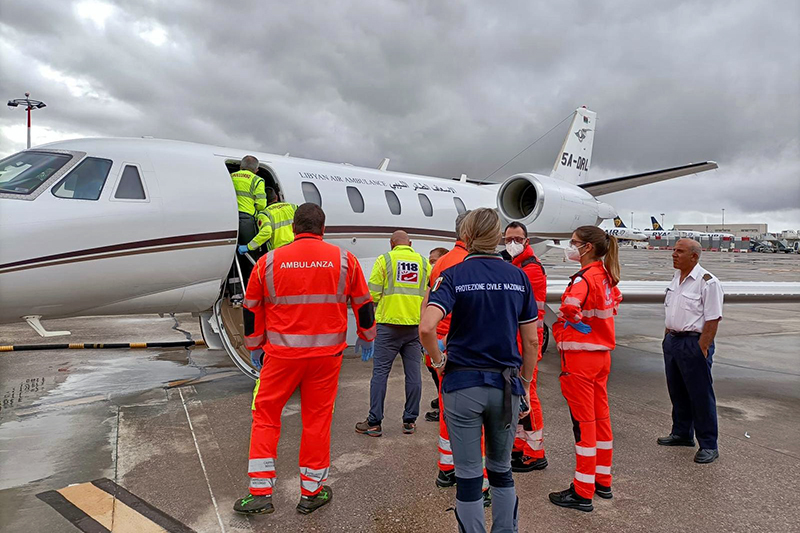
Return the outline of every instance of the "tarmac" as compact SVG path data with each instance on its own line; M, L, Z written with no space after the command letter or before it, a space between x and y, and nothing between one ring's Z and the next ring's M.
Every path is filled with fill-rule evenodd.
M357 435L353 426L367 415L371 364L346 353L332 427L330 484L335 492L331 504L305 517L295 511L300 492L297 461L301 424L298 394L285 407L278 460L274 515L247 517L232 512L233 501L247 493L247 461L253 381L238 372L224 352L197 348L164 350L59 350L0 353L0 530L12 532L131 531L287 532L294 531L400 532L455 531L455 489L435 488L438 426L422 417L435 393L432 380L423 372L423 402L416 435L402 435L403 383L402 365L396 364L390 378L382 438ZM693 463L694 449L658 447L655 438L669 433L671 407L666 388L660 344L663 334L663 309L658 305L623 305L617 320L617 342L609 386L614 441L613 500L595 499L592 514L559 508L548 502L547 493L567 487L574 471L574 443L568 411L558 385L559 357L552 344L540 364L539 395L543 406L546 453L550 464L547 470L514 475L519 498L520 531L800 531L796 500L800 468L800 304L725 305L713 368L720 424L720 460L708 466ZM24 324L0 325L0 345L51 342L137 342L200 339L197 318L180 315L77 318L44 322L50 330L71 329L72 337L43 340ZM800 255L705 253L701 263L723 280L800 281ZM668 279L673 275L668 251L624 250L621 255L625 279ZM577 270L554 252L542 258L551 279L562 279Z

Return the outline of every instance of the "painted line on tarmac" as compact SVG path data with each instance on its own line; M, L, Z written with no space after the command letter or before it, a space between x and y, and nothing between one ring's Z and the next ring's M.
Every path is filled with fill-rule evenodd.
M77 528L86 533L132 532L151 533L195 533L192 529L108 479L102 478L91 482L73 485L54 491L46 491L35 496L49 505Z

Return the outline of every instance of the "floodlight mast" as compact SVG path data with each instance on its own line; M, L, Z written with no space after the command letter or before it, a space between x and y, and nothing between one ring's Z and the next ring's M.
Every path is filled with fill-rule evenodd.
M30 93L26 91L24 98L9 100L7 104L10 107L17 107L20 105L25 105L27 113L27 148L31 148L31 111L35 109L40 109L46 107L45 102L30 99Z

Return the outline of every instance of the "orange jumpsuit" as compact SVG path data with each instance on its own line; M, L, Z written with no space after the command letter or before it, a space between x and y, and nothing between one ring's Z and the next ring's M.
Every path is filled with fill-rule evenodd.
M454 470L453 457L449 439L449 433L446 424L444 414L443 404L440 385L439 396L439 403L442 413L439 418L439 437L438 444L439 456L438 465L440 470L447 472ZM434 267L431 273L430 280L430 286L433 287L434 282L440 277L442 272L448 268L462 262L468 254L465 244L461 241L457 240L454 248L446 254L439 258ZM448 314L437 326L437 336L440 340L446 337L449 331L451 318ZM430 367L431 363L429 356L426 353L425 358L426 365Z
M249 350L262 347L266 355L259 382L254 395L249 461L250 494L271 496L276 479L275 464L283 408L295 390L300 387L303 428L299 456L301 494L311 496L318 494L327 478L330 462L330 427L347 330L347 301L353 306L360 338L369 341L374 339L376 331L372 301L361 267L352 254L322 240L322 236L307 233L297 235L294 242L272 251L258 261L248 283L244 305L255 314L255 332L244 340Z
M531 413L518 422L516 436L513 447L514 451L522 452L523 455L534 459L542 459L545 455L543 440L543 421L541 405L536 391L538 370L538 364L534 369L530 386L530 403ZM512 259L512 263L523 270L530 281L538 309L538 327L537 331L539 344L538 361L542 359L543 332L547 286L546 274L543 266L534 253L531 247L527 246L522 253ZM522 353L521 338L518 334L518 342L520 353Z
M552 330L562 359L562 370L560 376L562 392L569 406L576 443L576 469L574 477L574 487L577 494L585 498L593 498L596 483L607 487L611 486L612 445L613 441L608 404L607 383L611 362L611 352L615 347L614 316L622 299L620 291L612 283L601 261L595 261L571 277L571 281L563 295L557 321ZM582 322L592 328L591 332L584 334L569 326L565 327L566 322Z

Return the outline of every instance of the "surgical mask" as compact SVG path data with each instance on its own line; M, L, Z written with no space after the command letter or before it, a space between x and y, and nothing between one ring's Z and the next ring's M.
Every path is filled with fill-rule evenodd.
M506 251L512 256L510 257L515 257L519 255L524 251L525 245L521 243L519 243L512 241L505 245Z
M580 262L581 256L584 255L580 253L579 247L575 246L571 244L565 248L565 256L567 260L573 261Z

